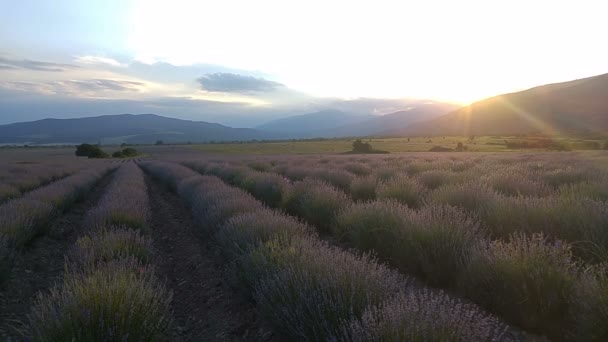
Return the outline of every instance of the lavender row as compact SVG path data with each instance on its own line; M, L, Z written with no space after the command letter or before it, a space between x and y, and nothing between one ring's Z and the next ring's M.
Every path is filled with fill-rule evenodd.
M317 165L287 167L281 163L273 166L259 162L245 163L216 164L225 172L237 174L247 165L253 169L268 172L276 172L292 181L298 181L308 178L323 180L350 195L353 200L364 201L379 199L393 199L412 208L436 205L449 205L463 208L473 216L479 217L491 238L498 238L507 242L512 234L542 234L568 242L575 243L573 250L576 256L593 263L606 261L608 256L608 208L608 174L592 163L578 169L566 167L563 162L556 163L524 162L517 166L506 164L502 158L492 162L480 161L480 165L444 162L412 162L403 165L372 169L356 163L345 163L331 168L324 163L322 168ZM212 169L214 164L207 164L207 168ZM356 171L357 176L345 170ZM364 167L363 171L356 166Z
M84 221L84 233L67 254L63 284L54 287L48 294L40 294L29 317L29 329L31 339L42 341L73 340L78 341L153 341L166 339L171 322L170 306L171 294L155 276L153 267L150 263L152 254L152 240L146 235L150 209L143 172L135 163L127 163L119 168L95 208L90 209Z
M97 229L112 225L122 225L137 229L147 229L146 223L149 219L150 212L149 203L149 199L143 173L139 167L134 163L129 163L121 165L116 172L115 180L108 187L104 194L101 198L96 208L87 213L85 224L86 228L91 229Z
M372 251L404 272L417 275L432 285L456 291L526 330L548 335L555 339L600 340L608 337L608 331L603 323L608 317L603 308L607 306L608 270L605 266L584 267L573 255L571 245L537 234L515 233L505 241L493 241L479 220L456 207L439 204L427 204L415 210L393 199L355 203L342 191L322 181L308 178L293 184L280 176L237 167L191 162L184 163L203 173L207 172L219 176L231 184L244 189L269 205L282 208L319 228L322 233L329 234L363 251ZM386 190L398 193L398 187Z
M374 168L368 167L366 163L345 163L330 165L288 166L281 164L268 168L260 166L260 161L248 165L254 169L278 172L294 181L309 177L321 179L348 193L356 200L370 200L386 198L395 199L413 208L417 208L427 203L447 204L461 207L480 217L493 237L506 238L515 232L542 233L571 242L586 241L594 244L583 244L584 248L593 247L593 250L576 250L584 257L593 257L599 247L601 253L608 253L608 232L604 229L608 224L608 173L591 162L578 161L577 168L572 168L566 161L551 162L546 160L519 161L517 165L512 165L509 159L496 159L454 163L446 158L433 161L421 161L415 159L401 165L394 163Z
M0 168L0 203L20 196L25 193L40 187L69 176L82 169L85 165L73 163L55 165L51 164L7 164Z
M153 162L142 164L145 170L168 184L190 205L201 235L217 240L228 260L234 264L243 283L250 291L259 309L281 332L296 340L328 341L370 341L404 339L419 340L488 341L509 339L505 334L505 326L473 305L455 299L442 292L419 288L406 278L382 265L367 254L357 255L331 246L319 239L313 228L290 217L268 208L245 192L227 185L216 177L202 176L185 167L170 163Z
M28 243L37 235L43 233L46 226L51 219L62 212L73 203L84 195L106 174L113 168L105 165L105 167L93 170L84 170L61 180L27 193L21 197L10 201L0 206L0 283L8 278L15 250L22 247Z

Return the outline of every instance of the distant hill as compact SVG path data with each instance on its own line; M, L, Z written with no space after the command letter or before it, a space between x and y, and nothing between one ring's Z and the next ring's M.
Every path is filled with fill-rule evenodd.
M452 104L433 102L415 104L406 110L399 111L385 115L377 116L359 123L355 123L336 128L325 134L336 136L363 136L376 135L397 129L403 129L417 122L432 119L450 112L458 108L458 106Z
M299 137L314 136L320 132L350 124L364 121L372 118L372 115L365 115L348 113L337 110L326 110L317 112L287 117L274 120L256 127L256 129L272 132L278 132L287 133Z
M459 108L451 104L424 101L413 103L408 109L384 115L365 115L348 113L336 110L328 110L278 119L256 127L259 131L280 132L294 138L332 137L368 136L385 132L392 129L402 129L413 123L437 117Z
M158 140L166 142L194 142L243 140L260 139L273 139L274 135L257 131L253 129L233 128L214 123L176 119L150 114L135 115L125 114L72 119L46 119L37 121L0 125L0 143L27 143L38 144L61 143L123 143L153 143Z
M546 85L519 92L502 95L486 99L434 119L414 124L408 127L389 131L387 135L435 136L440 135L495 135L541 133L553 134L570 133L608 132L608 74L573 81Z

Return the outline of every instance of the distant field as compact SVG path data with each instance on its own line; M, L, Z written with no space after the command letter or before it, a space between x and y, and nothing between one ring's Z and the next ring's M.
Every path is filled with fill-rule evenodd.
M445 147L454 149L460 141L471 152L536 151L542 151L547 149L531 148L513 148L506 145L510 142L531 142L536 141L540 138L533 138L510 136L506 137L498 136L480 136L472 140L468 137L439 137L425 138L421 137L409 138L372 138L363 140L372 144L375 149L384 150L392 153L403 152L421 152L428 151L435 146ZM297 141L269 142L198 144L191 146L198 150L212 153L225 154L322 154L343 153L351 150L354 139L340 139L336 140L319 140ZM602 140L588 140L565 138L553 138L553 141L558 142L572 150L582 150L595 149L604 145Z

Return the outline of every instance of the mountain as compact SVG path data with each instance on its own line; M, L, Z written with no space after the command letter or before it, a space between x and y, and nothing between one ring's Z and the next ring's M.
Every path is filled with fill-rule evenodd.
M384 115L374 117L365 121L351 124L336 128L325 133L332 136L365 136L381 134L385 132L397 129L403 129L414 123L435 118L459 108L453 104L433 102L426 102L413 105L408 109Z
M367 115L347 113L337 110L327 110L279 119L256 127L258 130L270 132L280 132L288 135L293 138L334 137L366 136L378 134L394 129L402 129L413 123L437 117L459 108L451 104L427 101L411 102L408 109L384 115Z
M501 95L483 100L434 119L414 124L408 127L387 132L388 135L412 135L425 136L448 135L496 135L542 133L551 134L600 132L604 133L608 131L608 74L567 82L545 85L519 92Z
M373 117L370 115L352 114L337 110L323 110L323 111L287 117L271 121L267 123L260 125L254 128L262 131L287 133L299 137L310 137L319 136L319 132L328 130L349 124L364 121Z
M34 144L57 143L97 143L112 144L125 142L130 143L153 143L158 140L166 142L203 142L212 140L221 141L262 139L270 139L275 137L274 135L244 128L233 128L214 123L176 119L150 114L135 115L124 114L72 119L46 119L35 121L10 124L0 126L0 143L30 143Z

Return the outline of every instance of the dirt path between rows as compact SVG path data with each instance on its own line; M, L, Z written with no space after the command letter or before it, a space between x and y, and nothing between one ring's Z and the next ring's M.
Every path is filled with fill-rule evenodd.
M83 200L75 203L62 215L51 221L47 233L34 239L32 243L20 252L16 258L11 278L0 291L0 341L21 341L19 330L21 330L38 292L50 290L56 283L62 282L64 269L64 255L73 245L80 234L80 230L84 216L88 210L96 204L112 177L112 172L102 178Z
M165 280L168 288L173 291L173 302L172 306L175 323L171 332L171 341L283 341L257 313L254 306L227 280L231 278L230 270L226 267L216 245L196 235L190 211L177 195L169 191L163 186L146 176L152 212L151 227L156 256L154 262L159 278Z

